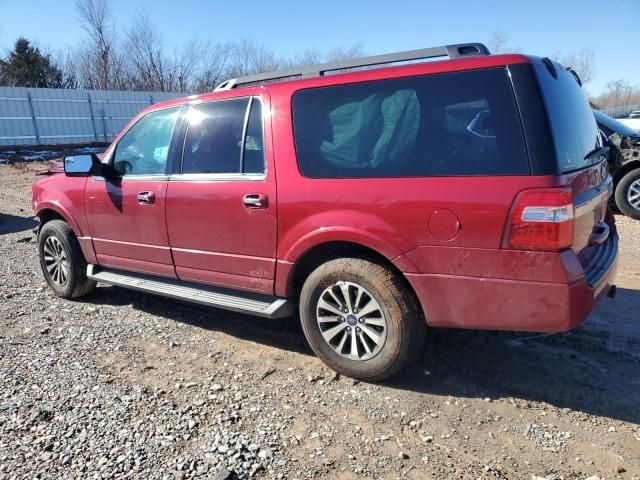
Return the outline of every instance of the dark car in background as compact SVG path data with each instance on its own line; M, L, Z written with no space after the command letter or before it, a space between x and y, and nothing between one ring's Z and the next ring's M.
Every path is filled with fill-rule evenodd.
M609 165L614 182L614 190L613 201L620 212L632 218L640 220L640 132L594 109L594 115L599 128L608 139L611 149Z

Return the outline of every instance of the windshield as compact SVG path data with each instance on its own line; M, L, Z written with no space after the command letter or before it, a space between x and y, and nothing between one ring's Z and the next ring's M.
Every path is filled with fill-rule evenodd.
M633 137L638 136L638 132L626 125L616 120L597 110L593 110L594 115L597 122L601 129L610 137L614 132L621 136L629 136Z
M601 147L602 143L594 117L587 98L573 75L560 64L553 62L557 79L552 74L544 63L535 63L535 71L541 86L552 130L560 172L567 172L586 167L590 164L588 157L596 149Z

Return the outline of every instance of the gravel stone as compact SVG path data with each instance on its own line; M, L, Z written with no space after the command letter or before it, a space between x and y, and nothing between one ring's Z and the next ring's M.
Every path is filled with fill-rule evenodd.
M0 165L0 445L0 479L77 480L127 479L144 480L313 480L338 478L387 479L426 478L577 480L638 476L639 415L640 335L636 318L640 307L640 223L617 216L621 252L616 300L605 299L585 324L570 333L542 336L528 334L432 329L417 364L394 380L377 385L340 377L326 368L308 349L296 319L273 321L185 304L104 285L79 302L55 298L39 271L36 243L31 239L30 190L38 164Z

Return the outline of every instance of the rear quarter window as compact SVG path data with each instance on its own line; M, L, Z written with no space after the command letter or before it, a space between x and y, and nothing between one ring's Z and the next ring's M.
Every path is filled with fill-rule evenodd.
M511 85L504 68L430 75L301 90L293 96L293 117L296 148L300 171L304 176L314 178L354 178L489 175L525 175L531 173L524 144L521 126Z

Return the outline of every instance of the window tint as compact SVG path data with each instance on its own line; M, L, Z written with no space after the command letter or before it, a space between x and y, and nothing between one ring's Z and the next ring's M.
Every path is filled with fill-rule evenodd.
M553 77L545 65L537 62L534 67L541 86L553 134L560 173L578 169L588 165L587 155L600 146L600 138L592 110L584 93L571 73L559 64L554 63L558 78Z
M245 141L244 146L244 150L243 173L262 173L265 171L264 162L264 144L262 126L262 112L261 103L258 99L254 98L251 103L251 109L248 121Z
M179 112L179 108L172 108L150 113L144 116L129 129L119 141L116 147L113 164L114 168L122 175L139 175L160 174L164 173L173 131Z
M248 103L248 98L205 103L197 106L188 115L188 126L183 155L183 173L239 173L241 164L241 148L244 122Z
M295 138L299 166L303 175L314 178L401 177L461 175L493 175L530 174L529 167L513 93L504 68L432 75L303 90L294 94L293 107Z

